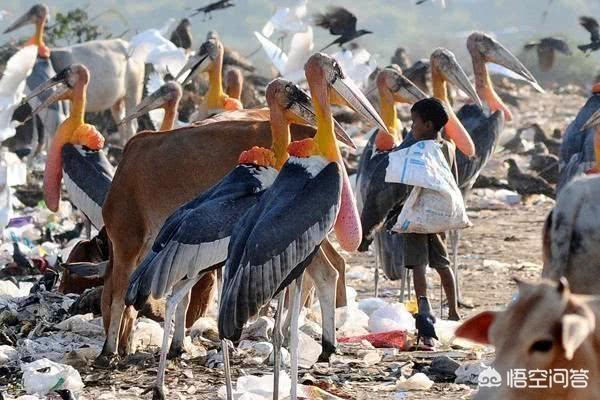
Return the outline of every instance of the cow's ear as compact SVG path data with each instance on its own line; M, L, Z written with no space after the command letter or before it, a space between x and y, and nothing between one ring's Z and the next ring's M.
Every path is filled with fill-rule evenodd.
M595 329L595 321L589 317L580 314L570 313L562 316L561 321L561 343L565 353L565 359L570 360L573 358L574 354L579 347Z
M467 320L459 326L455 332L455 336L467 339L482 344L490 344L489 335L489 330L496 317L497 313L490 311L485 311L474 316Z

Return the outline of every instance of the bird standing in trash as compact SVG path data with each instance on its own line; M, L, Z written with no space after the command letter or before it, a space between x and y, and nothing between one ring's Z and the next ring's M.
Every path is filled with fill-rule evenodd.
M514 159L508 159L504 162L508 165L508 171L507 178L509 186L523 196L530 196L536 194L543 194L551 198L555 198L555 192L551 185L547 181L540 177L522 172Z

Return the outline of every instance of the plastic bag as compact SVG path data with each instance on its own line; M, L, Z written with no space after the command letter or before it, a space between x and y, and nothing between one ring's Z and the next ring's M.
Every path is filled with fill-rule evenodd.
M455 191L444 192L418 187L414 187L402 209L396 223L392 228L393 231L400 233L418 233L422 234L435 233L439 233L457 229L463 229L471 225L467 215L462 196L457 186Z
M84 386L80 376L77 370L70 366L53 362L44 358L22 366L23 374L23 385L27 393L45 395L53 390L64 389L69 389L74 392L80 391Z
M414 186L392 230L401 233L437 233L455 229L461 229L470 226L462 196L442 151L441 144L433 140L427 140L418 142L407 148L390 154L390 161L386 171L386 181Z

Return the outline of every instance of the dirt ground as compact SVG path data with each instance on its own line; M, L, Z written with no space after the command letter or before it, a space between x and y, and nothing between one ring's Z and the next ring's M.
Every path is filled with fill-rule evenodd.
M517 288L512 277L534 280L539 279L542 267L541 254L541 231L544 220L552 206L552 202L533 199L522 204L498 210L479 209L470 202L469 215L474 227L464 230L459 250L460 279L463 297L474 305L473 309L460 309L464 318L483 310L503 308L511 299ZM474 393L474 387L449 383L436 383L429 391L400 393L381 390L382 386L397 379L391 368L392 364L426 359L428 355L402 352L389 361L381 362L371 366L350 365L340 369L319 363L309 371L301 371L301 376L308 372L320 382L335 382L335 394L343 398L363 400L398 399L467 399ZM150 355L138 355L139 366L130 365L115 371L94 370L90 367L79 370L86 385L81 397L88 399L117 399L152 398L150 393L142 395L142 390L154 380L157 368L157 357ZM586 99L577 92L558 94L550 92L542 95L532 95L521 101L520 111L515 109L515 121L507 124L505 134L509 137L520 127L536 121L550 134L555 128L563 131ZM167 374L167 384L171 393L167 398L178 399L217 399L217 389L224 384L223 370L207 369L197 360L185 360L170 364ZM372 297L374 287L372 279L375 261L373 252L345 254L350 272L367 268L366 280L349 280L348 284L357 290L359 298ZM380 296L389 301L398 301L399 283L382 278L380 282ZM501 161L509 155L497 153L483 173L500 177L506 176ZM439 313L440 286L437 274L430 270L430 296L435 309ZM253 373L253 369L237 365L233 373ZM455 358L461 363L470 356L468 352L458 352ZM270 372L268 366L255 369L263 373Z

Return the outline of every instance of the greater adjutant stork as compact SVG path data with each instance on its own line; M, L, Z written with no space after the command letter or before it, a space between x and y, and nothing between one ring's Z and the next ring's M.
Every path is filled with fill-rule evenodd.
M176 329L171 348L172 353L177 354L182 351L185 325L185 318L191 288L208 271L221 267L227 256L227 249L233 228L246 212L256 205L265 190L269 188L288 157L287 148L291 141L290 127L292 123L314 125L315 117L310 98L291 82L279 79L270 83L267 89L267 99L270 109L272 129L272 144L270 149L255 146L240 155L239 165L214 186L180 208L167 219L147 256L131 277L125 304L141 308L149 297L160 298L169 295L165 316L165 329L158 376L155 388L155 398L163 398L164 375L170 326L174 313L176 317ZM351 143L350 138L339 128L337 137L347 143Z
M320 246L334 226L340 244L345 248L352 247L360 241L360 229L354 229L356 214L354 203L347 200L352 194L345 176L341 155L334 136L334 124L330 105L332 101L341 102L349 105L366 118L386 130L385 125L366 98L344 74L335 60L321 53L316 53L306 62L305 71L314 104L317 121L317 132L315 137L292 143L289 147L290 158L285 164L271 187L264 194L256 206L246 213L235 228L231 237L219 312L219 331L222 339L236 340L240 337L243 326L250 316L255 315L261 307L295 280L295 291L290 309L292 313L291 335L292 377L291 399L296 399L298 348L298 318L303 272L319 250ZM348 187L346 196L342 187Z
M366 251L369 245L392 211L404 201L408 193L407 186L400 184L389 183L385 181L386 171L389 161L388 153L385 153L375 167L367 183L367 190L361 193L363 204L361 214L361 220L363 231L363 239L359 251ZM441 100L447 100L447 82L452 83L469 95L475 102L480 103L479 97L462 68L458 63L453 53L448 50L440 48L431 53L431 64L432 82L435 96ZM445 133L447 137L454 140L458 148L470 155L475 154L475 148L468 133L452 110L448 108L449 120L445 127ZM407 138L403 143L391 151L409 146L412 141Z
M104 225L101 209L112 180L113 168L101 150L104 144L104 137L91 125L85 123L84 118L87 85L90 78L89 70L81 64L75 64L63 70L31 92L26 100L42 94L51 89L57 87L53 94L36 109L32 111L33 116L40 109L61 100L69 100L71 104L69 116L57 129L49 149L44 176L44 199L48 208L52 211L57 211L59 206L61 185L63 174L69 197L75 206L83 212L99 230Z
M406 103L410 104L427 97L422 91L402 74L401 68L395 67L386 67L377 75L376 84L379 93L380 111L388 132L374 129L371 134L360 158L356 177L357 203L359 213L362 212L363 206L367 193L371 176L377 165L387 154L402 141L401 125L397 117L396 103ZM375 244L379 262L383 261L380 241L392 239L386 239L387 233L381 231ZM375 283L375 293L378 293L378 266L376 266Z
M201 106L198 114L194 120L201 120L222 111L241 110L243 107L239 100L230 97L224 93L222 85L222 73L224 49L223 45L217 37L211 35L201 46L198 52L188 60L187 64L179 72L176 78L177 80L187 72L190 71L184 82L184 85L194 74L202 72L208 72L209 78L209 89Z

